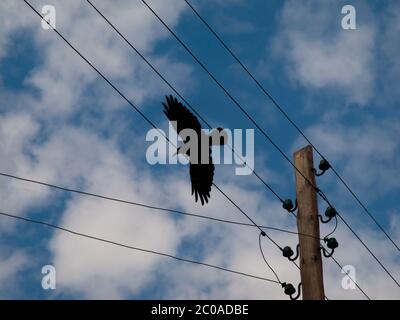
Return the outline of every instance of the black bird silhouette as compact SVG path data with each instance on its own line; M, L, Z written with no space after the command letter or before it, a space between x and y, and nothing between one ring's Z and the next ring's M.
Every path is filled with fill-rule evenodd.
M170 122L175 121L176 123L175 129L180 136L181 131L185 129L191 129L196 132L198 139L198 148L197 157L196 162L193 155L191 157L189 149L186 154L189 158L189 169L192 191L192 196L194 193L196 203L200 197L201 204L208 203L213 182L214 172L215 168L212 159L210 146L207 151L209 159L208 163L201 163L202 155L201 144L200 142L202 138L208 138L210 142L209 147L215 140L213 140L214 135L218 135L220 139L217 144L222 144L226 143L226 138L225 134L221 139L220 132L224 129L220 128L212 131L208 136L201 130L201 126L196 116L191 113L187 108L174 97L171 95L166 97L166 102L162 103L164 107L164 112ZM190 141L190 137L183 137L181 136L185 144Z

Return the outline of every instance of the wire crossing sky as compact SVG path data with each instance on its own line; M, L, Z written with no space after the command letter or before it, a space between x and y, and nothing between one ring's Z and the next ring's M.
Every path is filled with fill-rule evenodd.
M246 116L265 137L291 165L305 179L312 184L294 164L283 151L271 138L257 123L239 103L225 88L215 77L207 68L181 40L176 34L160 17L148 4L145 0L141 0L146 6L159 20L173 36L185 49L211 78L224 92L230 99ZM365 243L356 233L344 219L341 215L340 217L345 224L373 257L388 275L396 284L400 289L400 284L381 262L372 252ZM318 187L314 186L317 192L326 203L330 206L332 206L324 193L322 193ZM396 247L398 249L399 249L395 243L379 224L374 219L374 221ZM368 211L366 212L373 218ZM344 181L341 179L342 183Z
M6 177L36 184L65 191L68 192L80 194L86 196L94 197L99 198L105 200L117 202L125 204L143 207L160 211L179 214L208 220L241 226L252 227L257 227L253 224L240 222L231 220L221 219L216 218L209 216L205 216L177 210L150 205L112 197L107 196L84 191L70 188L63 187L58 185L50 184L42 181L24 178L0 172L0 176ZM259 227L263 229L267 229L296 235L300 234L309 237L313 237L313 236L279 228L268 226L260 225Z
M229 53L249 76L254 82L278 109L298 132L299 132L304 139L309 143L322 159L326 159L309 139L296 123L295 123L287 113L280 105L248 69L240 60L221 38L204 18L200 14L192 5L188 0L184 0L187 4L193 11L195 15L199 18L210 31L218 40L221 44ZM334 173L359 204L362 208L396 248L400 252L400 247L394 242L393 238L389 235L364 204L344 180L335 168L331 167L331 168Z
M169 27L152 8L148 5L146 1L141 0L146 6L157 18L167 29L174 37L185 49L211 78L238 107L263 134L294 168L298 172L307 180L305 176L298 169L294 164L286 155L282 150L270 137L255 121L244 109L237 101L224 87L209 71L207 68ZM351 226L344 219L340 214L341 219L349 229L361 243L382 268L395 283L399 287L400 287L399 283L390 272L365 243L357 234ZM326 203L330 206L332 206L325 194L318 188L314 186L317 192ZM256 226L258 225L239 207L235 205L238 209L241 212ZM227 199L232 202L231 199L216 186L219 191L224 194ZM270 239L278 248L282 250L282 248L278 245L271 239ZM276 193L268 186L268 187L276 196ZM94 9L94 5L87 0L91 5ZM282 203L282 197L277 196L281 201ZM108 19L104 19L109 23L110 24ZM113 27L114 31L117 28ZM101 13L97 10L96 10L99 14ZM122 36L125 40L127 38ZM261 228L258 229L262 232ZM121 35L120 32L117 33Z
M110 240L82 233L52 224L46 222L25 218L6 213L0 212L0 215L11 218L20 220L31 223L37 224L66 232L78 236L113 245L129 249L162 256L166 257L180 261L204 266L239 275L269 282L276 283L280 284L280 282L270 279L234 270L229 269L222 267L206 263L183 258L164 253L146 249L132 246L120 243Z
M303 175L295 166L293 163L275 143L258 125L254 120L220 83L196 57L191 51L176 35L144 0L141 0L169 31L176 38L201 66L228 96L249 118L254 124L285 158L301 175ZM153 127L157 128L155 124L145 115L113 84L89 61L57 30L53 29L62 39L65 42L91 67L124 99ZM374 258L400 288L400 285L390 272L385 267L366 245L345 220L344 221L341 215L339 216L346 225ZM256 226L263 232L263 230L238 206L223 191L214 184L215 187L243 214ZM36 10L32 7L28 1L24 0L24 1L37 15L43 19L43 16ZM281 250L283 249L269 236L264 233L272 243ZM324 198L330 206L329 201ZM320 190L316 187L317 190Z
M106 77L88 60L62 35L59 31L53 28L53 29L62 40L67 43L70 48L71 48L97 73L131 106L136 111L141 115L143 119L149 123L153 128L158 129L152 121L137 108L116 86ZM213 186L217 188L219 192L223 194L225 198L229 200L249 221L253 223L253 225L259 229L263 235L267 237L278 249L283 250L266 232L262 230L260 226L242 209L220 188L213 182ZM43 17L27 0L23 0L37 15L43 19ZM167 137L165 138L170 142ZM46 22L50 25L51 27L50 23ZM174 146L175 148L178 146Z
M109 19L102 14L98 9L90 0L86 0L90 5L118 34L146 63L174 92L174 93L178 95L189 108L191 110L207 125L210 130L212 127L198 112L175 88L149 61L128 39L111 23ZM283 204L284 201L270 185L261 177L260 177L258 173L246 163L246 166L251 169L252 173L268 188ZM229 146L235 154L240 157L234 149L230 146Z
M287 195L294 195L294 177L286 162L298 172L288 155L302 147L305 139L322 158L334 163L333 175L325 174L314 187L324 203L337 209L339 217L321 226L322 241L333 235L341 245L334 252L334 265L324 259L325 291L330 299L395 299L399 293L399 212L394 199L400 188L397 180L400 145L395 138L400 132L392 120L400 115L396 106L400 100L394 85L400 80L395 39L397 5L388 1L368 3L356 0L353 4L357 15L356 31L343 28L342 2L293 1L246 3L240 0L213 3L173 0L167 5L160 0L107 2L100 0L64 2L58 0L46 7L36 0L24 1L28 6L23 10L23 2L5 0L0 5L0 142L3 161L0 170L1 211L11 218L0 221L0 298L71 299L87 298L168 299L187 298L284 299L283 282L300 290L298 264L283 254L285 245L296 249L297 239L286 235L296 235L296 209L289 210ZM167 154L174 150L166 134L161 102L173 92L209 129L215 127L255 131L254 162L245 164L255 175L235 176L232 172L239 158L248 156L231 145L233 164L216 165L210 202L202 208L190 197L190 182L183 164L175 166L149 162L149 124L164 136ZM62 232L50 233L41 228L31 228L31 223L47 224L87 235L99 235L104 240L169 255L173 258L189 260L189 264L173 264L168 258L158 262L153 256L127 255L109 245L99 249L98 241L85 241ZM219 267L252 276L268 267L280 286L269 286L214 271ZM57 290L40 289L40 270L47 264L57 269ZM208 271L190 267L190 261L212 265ZM250 221L232 220L234 209ZM360 217L358 204L373 221ZM368 208L354 190L367 196ZM127 103L144 119L132 116ZM141 275L126 282L127 274ZM14 224L15 219L25 220L28 224ZM110 86L123 100L110 93ZM322 249L325 257L331 257L327 249ZM266 100L275 106L266 109ZM270 240L261 244L262 235ZM275 231L273 239L266 231Z
M65 42L95 71L127 102L153 127L157 129L154 123L137 108L118 88L116 88L114 84L106 77L88 60L56 29L52 28L62 39ZM255 223L253 219L249 217L247 213L242 209L224 192L213 182L213 186L217 188L225 197L227 199L249 220L254 223L252 224L260 230L262 235L267 237L276 247L282 251L282 248L274 241L272 237L268 235L265 231L263 231L259 225ZM38 16L44 19L42 15L27 1L23 0ZM262 253L264 260L265 261L264 253ZM271 267L270 267L272 271L276 274ZM49 22L47 22L49 26L51 26ZM165 138L170 142L167 137Z

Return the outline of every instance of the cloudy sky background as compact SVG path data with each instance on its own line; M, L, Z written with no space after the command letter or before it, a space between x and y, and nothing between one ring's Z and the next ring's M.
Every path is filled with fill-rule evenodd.
M357 31L341 29L343 1L196 1L192 2L284 107L338 170L396 241L400 243L400 220L397 200L400 189L399 92L395 86L400 80L399 42L400 6L396 1L351 1L357 11ZM52 30L43 30L38 16L21 0L6 0L0 2L0 171L105 195L221 218L247 222L237 209L213 188L210 204L203 207L192 200L187 166L151 166L146 161L146 134L150 126L75 53ZM180 262L78 237L59 231L0 217L0 297L48 299L109 298L286 299L279 285ZM135 246L219 265L273 279L273 275L263 262L258 249L257 229L185 217L71 194L1 177L0 182L0 211L50 222L81 232ZM247 129L253 126L172 37L140 1L92 1L213 126ZM165 129L167 125L160 103L171 91L84 0L58 1L29 1L39 10L46 4L55 5L57 12L57 29L71 42L158 126ZM243 72L193 14L183 0L153 1L148 3L171 26L289 156L306 143ZM296 230L295 220L284 211L274 197L254 176L235 176L233 165L217 166L216 183L259 224ZM377 228L330 172L318 180L319 185L371 249L396 278L400 280L399 253ZM400 299L400 289L340 221L335 236L340 244L335 256L342 264L355 266L357 283L374 299ZM294 198L294 171L256 130L255 169L284 198ZM331 299L364 299L359 290L344 290L341 285L343 274L331 259L324 259L325 294ZM299 278L298 270L282 256L275 246L263 239L264 252L282 280L297 285ZM49 263L57 269L57 290L43 290L41 268ZM296 246L297 236L271 231L270 235L282 246ZM322 236L330 231L330 226L322 226Z

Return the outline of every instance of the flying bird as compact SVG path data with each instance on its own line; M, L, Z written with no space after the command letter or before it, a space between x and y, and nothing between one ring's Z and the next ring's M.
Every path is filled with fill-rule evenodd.
M196 203L200 197L201 204L208 203L213 182L214 173L215 167L212 160L211 149L211 144L225 144L227 140L226 132L224 132L222 128L213 129L208 135L201 130L201 125L196 116L192 113L181 103L174 97L171 95L166 97L166 102L162 103L164 107L164 112L168 119L168 120L172 122L176 131L181 137L185 145L190 142L190 137L188 137L181 135L182 130L187 129L193 129L197 135L198 146L197 149L198 150L197 155L190 154L190 150L184 153L189 157L189 171L191 182L191 189L192 195L194 194ZM201 146L201 139L209 139L209 147L204 150ZM207 159L208 156L208 163L202 163L201 159ZM178 153L181 153L181 147L178 148ZM208 152L202 155L202 152Z

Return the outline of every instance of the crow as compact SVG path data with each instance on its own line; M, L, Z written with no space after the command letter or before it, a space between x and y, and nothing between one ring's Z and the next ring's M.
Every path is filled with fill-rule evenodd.
M190 154L190 150L183 152L189 157L189 171L191 182L192 195L194 194L196 203L200 197L201 204L208 203L213 182L214 173L215 167L212 160L211 149L210 147L202 150L201 145L201 139L209 139L209 147L214 143L219 144L225 144L227 139L226 131L224 133L222 128L213 129L208 136L201 130L201 125L196 116L191 113L187 108L174 97L171 95L166 97L166 102L162 103L164 107L164 112L169 121L173 122L176 131L184 141L184 145L190 141L190 137L182 136L181 133L183 129L191 129L197 134L198 148L197 156ZM207 159L208 156L208 163L204 163L201 159ZM178 148L178 153L181 153L181 147ZM207 155L202 155L202 152L207 152Z

